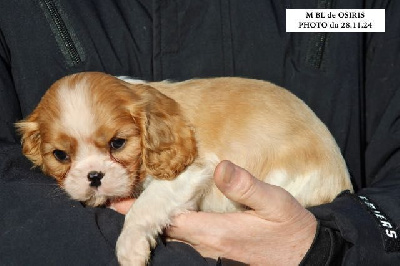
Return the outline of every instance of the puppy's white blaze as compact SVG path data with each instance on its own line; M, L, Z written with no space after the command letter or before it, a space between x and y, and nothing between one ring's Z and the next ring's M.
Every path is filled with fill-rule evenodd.
M65 131L72 136L82 140L91 136L97 127L96 125L95 116L91 107L92 105L91 94L90 96L89 90L85 89L86 84L85 82L81 82L76 84L74 88L65 85L59 88L57 98L58 96L58 102L62 111L60 119Z

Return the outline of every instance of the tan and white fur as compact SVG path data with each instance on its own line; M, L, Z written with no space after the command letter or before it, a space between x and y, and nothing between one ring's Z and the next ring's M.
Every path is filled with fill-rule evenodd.
M155 244L155 238L170 222L171 216L189 210L200 210L222 212L238 211L244 208L225 198L213 183L212 176L216 165L222 160L229 160L245 169L261 180L282 187L288 191L304 206L308 206L331 202L340 191L352 188L345 162L335 141L326 127L304 103L285 89L265 81L240 78L195 79L177 83L167 82L147 82L127 79L123 80L103 73L87 72L65 77L53 84L31 115L15 125L22 135L23 153L47 174L53 176L71 197L92 206L96 206L127 197L138 197L126 216L124 227L117 243L117 256L121 265L143 265L148 261L151 249Z

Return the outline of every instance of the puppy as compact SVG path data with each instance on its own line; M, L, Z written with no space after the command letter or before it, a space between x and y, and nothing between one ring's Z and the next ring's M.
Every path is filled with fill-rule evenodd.
M342 190L353 190L344 160L336 143L326 127L304 103L285 89L264 81L239 78L196 79L178 83L162 82L146 82L127 79L123 80L103 73L87 72L64 77L52 85L31 115L15 124L22 137L23 153L47 174L55 178L59 184L72 198L92 206L98 206L122 198L137 197L136 202L126 216L124 228L117 242L117 254L119 262L124 265L144 265L149 259L150 250L155 244L155 238L169 223L172 216L190 209L219 212L229 212L244 209L225 198L212 182L213 170L220 160L229 160L244 168L263 181L280 186L289 191L304 207L329 202Z

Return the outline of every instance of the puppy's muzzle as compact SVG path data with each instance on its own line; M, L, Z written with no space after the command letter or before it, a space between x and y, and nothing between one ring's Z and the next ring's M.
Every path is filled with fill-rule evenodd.
M99 187L101 184L101 179L104 177L104 173L96 171L90 171L87 176L89 181L90 181L90 186L95 187Z

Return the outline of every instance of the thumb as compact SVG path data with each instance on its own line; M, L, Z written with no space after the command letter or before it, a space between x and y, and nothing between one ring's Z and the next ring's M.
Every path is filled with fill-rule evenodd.
M303 208L297 200L283 188L265 183L257 179L244 169L228 161L223 161L217 165L214 174L214 179L217 186L224 195L231 200L246 206L255 211L257 215L265 219L273 221L284 221L290 219L290 215Z

